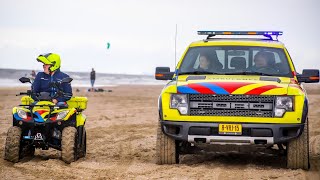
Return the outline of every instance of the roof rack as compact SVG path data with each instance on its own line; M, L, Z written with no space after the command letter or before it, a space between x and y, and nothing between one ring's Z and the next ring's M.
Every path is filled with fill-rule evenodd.
M217 35L261 35L270 39L270 40L275 40L278 41L278 36L282 35L284 33L281 31L198 31L198 35L207 35L207 38L204 40L207 41L212 37L216 36ZM276 38L274 39L272 37L272 36L276 36Z

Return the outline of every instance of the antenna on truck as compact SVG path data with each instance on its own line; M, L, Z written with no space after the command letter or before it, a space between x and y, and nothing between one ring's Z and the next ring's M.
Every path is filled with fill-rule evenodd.
M176 23L175 36L175 62L174 67L176 67L176 48L177 34L177 25Z

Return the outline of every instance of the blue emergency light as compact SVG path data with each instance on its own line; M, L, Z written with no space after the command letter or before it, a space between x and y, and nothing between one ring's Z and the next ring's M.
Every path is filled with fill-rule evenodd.
M208 36L207 39L216 35L261 35L267 37L272 40L273 40L271 36L275 36L278 37L278 36L283 34L283 32L281 31L198 31L198 35L206 35Z
M281 31L198 31L198 35L276 35L278 36L283 34L283 32Z

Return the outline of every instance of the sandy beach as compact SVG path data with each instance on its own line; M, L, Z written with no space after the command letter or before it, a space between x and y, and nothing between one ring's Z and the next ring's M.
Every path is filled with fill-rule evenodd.
M60 160L60 152L55 150L43 151L38 149L34 158L25 158L15 164L3 160L4 147L7 130L12 125L12 108L20 103L20 97L14 95L27 89L25 88L0 88L0 155L0 179L159 179L233 179L308 179L313 180L320 179L320 107L320 86L307 85L309 101L310 144L311 150L311 169L307 171L286 169L286 161L284 157L269 153L257 153L249 151L237 153L232 152L222 153L202 153L194 155L185 155L180 157L180 164L174 165L155 165L156 132L158 117L157 100L163 86L142 85L138 86L121 85L113 87L104 87L113 92L86 92L85 88L80 88L80 92L75 92L75 96L86 96L89 100L87 109L84 113L87 117L87 156L69 165Z

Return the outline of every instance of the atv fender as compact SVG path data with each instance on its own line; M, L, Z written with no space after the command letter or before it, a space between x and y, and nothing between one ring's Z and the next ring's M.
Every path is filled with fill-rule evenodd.
M80 113L76 115L76 127L80 126L84 126L84 125L86 121L86 116L84 114Z

